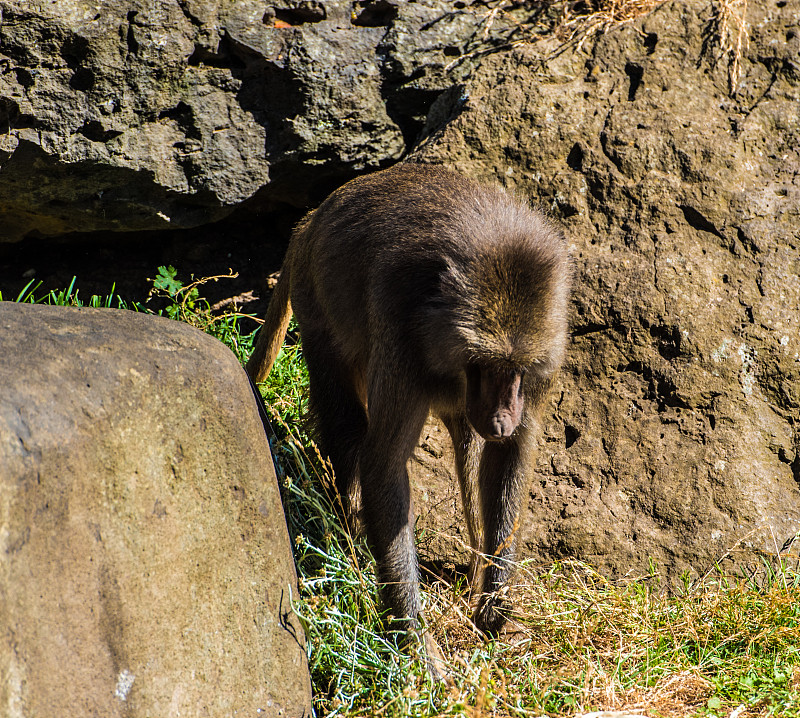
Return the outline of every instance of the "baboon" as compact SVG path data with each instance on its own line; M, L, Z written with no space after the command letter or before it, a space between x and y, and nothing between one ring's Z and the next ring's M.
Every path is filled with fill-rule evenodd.
M480 185L438 166L403 164L353 180L334 192L296 227L247 371L255 381L264 381L282 344L292 310L297 320L310 379L309 407L318 442L331 461L345 507L360 487L363 522L376 558L382 598L389 611L409 629L417 628L420 606L413 512L406 466L430 410L440 417L452 437L469 539L484 568L473 562L478 600L473 622L484 632L497 634L506 620L501 590L514 557L520 509L527 485L525 476L533 458L538 415L565 352L571 267L563 235L542 215L499 189Z

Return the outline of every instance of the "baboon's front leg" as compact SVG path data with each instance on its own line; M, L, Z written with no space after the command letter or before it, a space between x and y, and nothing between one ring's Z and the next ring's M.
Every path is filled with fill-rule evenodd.
M474 618L476 626L483 631L492 634L499 632L506 620L504 612L504 602L499 593L509 577L515 555L521 505L527 484L526 475L527 464L532 453L529 448L530 437L525 428L521 427L510 439L500 442L486 442L481 460L480 471L481 510L484 524L484 568L481 594Z
M475 583L480 565L480 554L483 550L483 520L481 516L479 486L478 482L483 441L469 423L465 413L449 415L445 414L440 417L448 430L453 444L455 459L455 465L460 487L463 508L466 521L470 546L473 551L470 562L468 581L475 591L478 588Z

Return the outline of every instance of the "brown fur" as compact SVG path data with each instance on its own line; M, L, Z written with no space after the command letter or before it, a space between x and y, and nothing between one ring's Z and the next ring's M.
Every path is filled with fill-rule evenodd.
M545 217L498 189L479 185L440 167L406 164L351 181L333 193L297 226L248 371L255 380L264 380L278 352L290 313L289 298L299 325L310 376L310 404L322 449L330 456L341 495L346 500L360 487L367 534L376 556L384 601L394 616L415 627L420 610L417 561L413 538L414 519L406 466L430 410L440 416L452 436L470 540L476 551L491 558L480 580L476 625L486 632L498 632L505 620L498 591L508 577L535 439L537 418L568 341L566 318L571 272L563 235Z

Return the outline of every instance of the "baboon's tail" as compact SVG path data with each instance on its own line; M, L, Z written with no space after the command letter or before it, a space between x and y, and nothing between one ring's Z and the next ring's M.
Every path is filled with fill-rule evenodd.
M262 382L266 379L281 348L292 313L290 301L290 288L289 263L285 261L283 267L269 303L264 322L257 335L254 350L246 366L246 371L254 382Z

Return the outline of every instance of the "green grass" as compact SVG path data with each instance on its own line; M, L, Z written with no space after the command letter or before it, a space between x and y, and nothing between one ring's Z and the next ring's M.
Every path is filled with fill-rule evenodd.
M22 303L100 308L116 308L166 316L189 324L215 337L227 345L236 355L240 362L245 362L251 352L255 332L242 332L240 322L242 318L253 318L234 309L215 312L207 300L200 295L200 288L205 284L235 277L232 273L192 280L187 284L177 278L177 270L172 267L160 266L157 270L149 296L145 303L128 301L116 294L114 283L106 296L92 295L84 302L76 285L77 278L73 277L67 289L39 292L42 283L33 279L13 298L4 296L0 287L0 301L12 301Z
M507 634L488 643L471 628L469 605L462 586L435 580L423 588L428 622L452 667L452 683L435 685L426 676L418 657L398 649L397 637L384 630L376 594L373 561L363 540L351 537L337 520L330 471L304 430L303 419L307 380L300 341L285 346L268 381L261 388L272 416L274 435L270 437L298 569L300 592L294 605L307 631L316 716L573 716L594 710L639 710L647 716L707 716L749 718L756 716L800 716L800 573L786 565L765 562L761 579L714 574L692 585L688 581L671 592L661 590L655 566L647 575L621 583L608 581L586 564L568 561L547 567L521 564L511 593L516 611ZM171 268L161 268L154 284L154 298L164 303L161 313L205 330L227 344L243 362L252 350L253 334L241 331L242 314L232 310L214 311L200 294L205 279L183 284ZM32 284L16 300L81 305L74 281L67 290L37 297ZM146 305L133 305L114 295L90 298L85 305L153 311Z
M112 284L110 293L104 296L94 295L86 302L79 298L79 291L75 286L77 277L73 277L66 290L51 290L45 293L37 293L42 283L32 279L26 285L14 298L5 297L0 288L0 301L11 301L22 303L68 306L87 306L97 308L111 308L136 309L139 305L128 304L122 298L115 294L115 285Z

